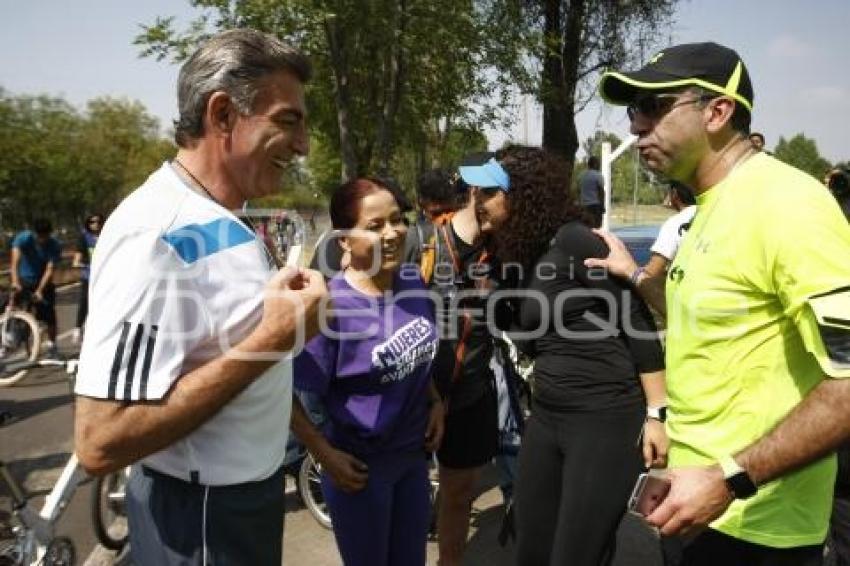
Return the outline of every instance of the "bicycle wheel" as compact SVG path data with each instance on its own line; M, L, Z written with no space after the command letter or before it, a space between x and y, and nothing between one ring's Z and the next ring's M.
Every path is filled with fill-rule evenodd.
M94 482L91 501L91 514L92 522L97 539L106 548L112 550L120 550L126 544L128 536L125 505L125 493L127 477L125 471L120 471L101 477L96 478Z
M307 509L317 522L326 529L331 529L332 527L330 516L326 506L321 488L321 466L309 452L303 460L299 473L298 480L299 490L304 503Z
M38 324L35 318L28 312L14 310L0 314L0 387L13 385L24 378L28 369L6 371L6 367L27 362L34 362L38 358L40 345L40 337Z

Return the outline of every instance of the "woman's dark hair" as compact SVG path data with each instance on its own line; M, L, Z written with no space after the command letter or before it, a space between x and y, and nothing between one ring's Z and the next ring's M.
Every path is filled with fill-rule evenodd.
M568 166L565 160L541 148L517 145L510 145L498 152L498 158L508 174L510 181L510 190L506 193L509 215L506 224L500 228L495 236L495 251L500 260L507 262L518 262L527 270L549 248L551 240L562 225L571 220L589 221L582 208L576 204L570 190L570 175Z
M356 225L360 212L362 199L369 195L381 191L386 191L393 195L400 209L402 208L400 203L398 194L379 179L370 177L353 179L342 184L334 190L330 200L329 210L332 226L335 230L347 230L352 228Z
M52 223L48 219L44 218L36 218L33 222L33 231L38 235L49 235L52 231Z
M686 205L696 205L696 199L692 190L686 185L678 181L672 180L670 182L670 188L677 196L682 203Z
M468 193L459 191L456 181L452 174L445 170L441 169L434 169L422 173L417 179L416 190L417 188L417 196L420 202L429 203L435 203L452 208L458 208L463 204L463 200L467 198Z

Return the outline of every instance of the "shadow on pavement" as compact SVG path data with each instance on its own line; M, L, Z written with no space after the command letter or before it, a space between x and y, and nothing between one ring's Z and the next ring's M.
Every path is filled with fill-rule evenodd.
M14 425L39 414L69 403L72 398L70 392L67 394L59 395L37 399L21 401L15 400L0 400L0 413L5 412L11 413L12 418L6 426ZM49 383L55 383L54 380Z

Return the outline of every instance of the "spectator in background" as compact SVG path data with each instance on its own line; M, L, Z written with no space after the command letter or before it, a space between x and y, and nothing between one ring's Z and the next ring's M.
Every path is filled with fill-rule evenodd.
M466 193L457 190L450 174L443 170L435 169L424 173L417 179L417 199L420 212L419 221L439 222L445 217L455 212L465 204Z
M10 272L12 291L11 305L23 295L29 297L34 302L36 318L47 324L48 340L44 345L48 357L56 357L58 353L56 344L57 334L55 303L55 287L53 281L54 270L61 258L61 245L52 235L52 225L47 219L36 219L33 223L33 229L18 233L12 243Z
M695 215L697 209L695 197L690 189L685 185L676 181L671 181L669 191L669 199L670 205L677 213L662 224L658 236L651 248L651 256L649 262L644 266L644 270L648 277L664 277L670 264L675 257L682 239Z
M89 215L85 220L77 245L72 266L80 269L80 290L75 328L72 337L75 344L80 344L82 337L83 328L88 312L88 306L90 271L90 266L92 255L104 221L103 214L95 213Z
M599 158L595 156L590 156L587 161L587 170L582 173L578 181L580 204L591 216L593 220L593 227L597 228L601 226L605 208L604 180L602 175L599 170L600 166Z
M759 132L751 132L749 135L749 139L754 149L758 151L763 151L765 144L765 139L763 134Z

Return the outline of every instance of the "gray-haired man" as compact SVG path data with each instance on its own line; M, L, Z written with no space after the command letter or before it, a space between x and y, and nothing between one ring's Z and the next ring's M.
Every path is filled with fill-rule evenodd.
M230 212L250 198L271 194L280 187L282 172L291 160L308 152L303 84L311 73L304 55L268 35L250 30L231 30L214 36L189 58L180 71L178 93L181 118L175 123L178 156L155 172L115 210L102 231L91 275L91 307L77 384L76 447L81 464L93 474L105 474L137 461L128 486L127 502L133 560L141 565L228 563L280 565L283 505L281 477L291 405L292 379L290 363L273 354L286 352L315 331L317 305L327 292L320 274L288 267L278 271L254 231Z

